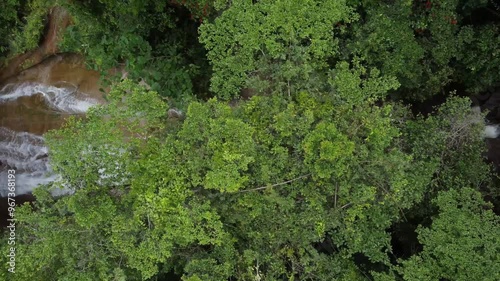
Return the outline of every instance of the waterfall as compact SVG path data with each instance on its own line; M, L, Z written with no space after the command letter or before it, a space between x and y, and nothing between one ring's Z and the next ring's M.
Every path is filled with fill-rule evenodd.
M0 196L4 198L7 194L7 172L10 168L16 170L16 195L26 194L29 193L40 184L47 184L61 178L52 172L49 161L48 154L48 150L44 143L43 136L34 134L29 132L20 132L4 127L0 127ZM41 96L46 105L55 112L75 114L80 114L85 112L92 106L98 104L97 100L84 93L79 92L76 86L67 83L62 87L31 82L26 82L18 84L9 84L3 87L0 91L0 105L7 106L12 102L22 97L32 97ZM55 191L54 195L58 195L70 192L67 188L66 190Z

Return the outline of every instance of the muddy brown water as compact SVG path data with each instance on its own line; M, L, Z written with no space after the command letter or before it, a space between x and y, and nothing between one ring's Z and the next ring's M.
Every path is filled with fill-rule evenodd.
M7 87L14 88L24 84L39 84L62 88L74 91L76 95L83 93L101 103L105 102L103 94L100 90L100 74L96 71L89 70L85 68L83 59L80 56L71 54L61 54L50 57L39 64L22 72L18 75L4 82L0 89ZM0 102L0 127L6 127L15 131L32 133L38 135L42 135L49 130L59 128L67 117L75 113L61 111L50 107L44 99L42 93L34 94L30 96L24 96L5 102Z
M45 104L43 97L39 94L29 97L21 97L11 102L0 104L0 127L4 127L19 132L29 132L38 135L42 135L51 129L55 129L60 127L67 116L72 115L63 113L56 112Z

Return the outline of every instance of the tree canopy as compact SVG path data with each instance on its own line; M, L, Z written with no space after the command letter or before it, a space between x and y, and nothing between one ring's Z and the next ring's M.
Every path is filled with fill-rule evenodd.
M485 144L481 136L485 115L472 108L468 96L498 85L499 7L487 1L385 1L355 0L167 1L48 1L7 1L5 10L0 11L0 32L11 40L0 47L6 63L16 55L36 47L43 35L44 18L49 7L60 6L68 11L72 22L58 43L59 51L83 54L89 66L102 72L111 89L106 95L108 103L91 108L84 117L71 117L62 128L45 134L53 170L61 179L35 190L36 201L17 208L17 263L15 275L1 270L0 277L10 280L393 280L500 280L500 253L499 188L494 168L484 160ZM438 97L446 100L431 112L411 110L416 102ZM62 187L73 190L71 195L52 197L50 191ZM0 239L0 250L5 254L10 249L7 232ZM128 73L128 77L111 77L108 70L120 68ZM493 15L477 20L477 13L490 11ZM181 112L178 117L168 114L172 108ZM9 9L18 11L18 17L8 16ZM9 262L6 254L1 256L2 264Z

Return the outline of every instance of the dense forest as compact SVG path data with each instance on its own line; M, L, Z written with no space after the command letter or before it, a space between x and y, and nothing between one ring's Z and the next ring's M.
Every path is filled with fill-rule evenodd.
M100 72L107 103L90 109L84 117L70 117L63 127L45 135L52 167L63 179L35 189L35 201L16 207L16 273L8 272L9 232L4 230L0 240L1 280L182 280L186 281L261 280L450 280L500 280L500 185L496 166L487 160L483 131L491 112L476 110L470 98L500 89L500 2L491 0L110 0L3 0L0 4L0 80L28 68L55 53L69 53L84 56L87 67ZM61 187L73 189L73 194L53 197L50 191Z

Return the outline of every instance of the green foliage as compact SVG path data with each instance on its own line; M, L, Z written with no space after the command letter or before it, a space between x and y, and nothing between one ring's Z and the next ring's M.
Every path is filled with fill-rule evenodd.
M120 254L109 247L106 235L108 223L99 223L92 227L84 226L77 223L71 214L72 210L68 201L82 199L89 203L102 199L102 194L95 199L87 195L81 196L63 198L55 202L47 190L41 188L34 191L38 199L33 210L30 205L16 208L16 215L19 220L16 226L16 274L9 274L7 280L112 280L116 275L115 267L120 267ZM111 211L110 205L104 204L99 207L100 212L106 210ZM7 251L7 243L2 243L2 250ZM84 212L89 211L98 214L95 210L80 209ZM105 212L99 215L106 216L110 213ZM129 273L130 269L122 268ZM114 218L111 214L107 219ZM2 263L6 262L3 257ZM133 277L132 273L128 276Z
M43 0L30 0L22 7L25 9L23 15L24 16L22 20L23 24L21 28L17 28L10 31L12 34L12 42L10 48L11 55L23 53L35 49L38 45L43 34L43 30L47 21L47 15L50 9L60 1L56 0L51 0L47 1ZM13 12L12 17L17 12Z
M313 96L303 93L286 103L279 96L254 98L240 107L233 108L214 99L204 103L190 103L185 121L163 132L162 118L167 110L154 92L147 92L127 81L112 90L110 104L91 110L85 119L73 119L62 129L48 135L52 163L66 185L76 190L75 194L56 202L67 207L67 212L62 215L72 228L82 228L100 234L106 245L105 250L119 255L126 266L146 279L159 273L158 265L181 266L187 280L220 280L232 277L249 279L251 275L273 280L286 276L301 279L314 278L315 274L346 278L360 275L353 262L353 254L363 253L372 260L388 264L389 236L385 229L399 217L400 209L410 207L421 199L427 181L431 175L424 165L398 149L399 130L391 118L392 106L373 107L373 95L381 95L383 90L373 90L395 87L393 82L374 77L362 83L357 79L334 82L339 91ZM337 256L326 256L313 247L314 243L324 243L341 251ZM335 102L344 98L342 89L347 89L359 100L355 108L347 98L343 104ZM341 67L336 71L336 77L349 77L359 72ZM22 221L29 227L52 222L40 217L40 222ZM108 275L114 260L104 262L104 270ZM43 265L59 267L52 258ZM80 252L75 251L71 258L77 260ZM44 237L47 232L37 232L38 237Z
M482 196L495 196L490 170L482 156L484 145L481 135L485 115L470 109L470 100L452 95L429 116L412 116L408 108L393 100L424 99L441 92L453 82L460 82L471 91L479 91L495 84L498 78L497 59L498 25L495 21L481 26L464 24L486 1L396 1L390 4L372 0L328 1L209 1L205 0L173 1L32 1L25 12L27 21L14 32L14 52L36 48L45 16L51 5L61 5L71 13L72 23L59 46L64 51L82 53L94 69L127 71L129 80L113 81L107 104L90 109L85 117L71 117L63 128L46 134L52 168L61 176L60 181L36 190L36 203L18 208L18 269L14 280L156 280L174 272L186 281L205 280L499 280L499 219ZM414 226L423 250L403 259L394 259L394 226L420 216L423 224ZM186 113L180 118L169 118L163 95L169 97L169 106L180 104ZM61 187L70 188L73 194L54 199L48 191ZM225 101L237 97L244 88L257 94L245 101ZM19 20L0 11L0 19L15 27ZM188 16L204 21L197 41L197 25L182 18ZM205 84L209 79L214 98L207 98ZM204 45L214 73L208 65L200 42ZM20 6L9 0L6 11ZM5 251L8 243L1 243L0 250ZM142 80L152 88L137 85Z
M397 1L389 5L371 1L323 1L319 3L312 1L301 2L265 1L233 1L229 4L219 3L215 6L226 8L214 22L203 24L200 29L200 41L205 44L214 72L210 82L212 91L225 99L237 96L242 88L251 88L258 92L293 93L302 90L311 92L324 90L325 77L321 75L339 60L349 60L356 56L367 68L378 68L383 76L396 77L401 85L398 97L422 100L442 92L452 82L465 83L469 90L476 92L486 89L486 85L497 83L495 62L497 57L498 26L494 24L478 27L462 24L473 11L486 5L485 1L472 1L464 4L457 0L435 2L431 1ZM479 80L471 77L482 76Z
M492 85L496 85L499 81L497 73L500 73L498 68L500 57L498 46L500 43L500 35L498 25L489 24L476 29L468 28L461 31L460 35L467 44L466 50L457 56L462 66L458 77L467 86L469 91L473 93L478 93L487 89Z
M65 4L73 18L73 25L69 27L62 43L63 51L79 52L85 55L93 65L96 70L106 70L116 66L117 62L128 62L131 70L135 70L136 64L141 69L145 68L147 61L140 61L146 59L151 51L151 47L145 39L154 23L159 30L165 30L173 24L167 13L163 12L165 5L142 1L132 1L127 6L114 1L101 1L97 3L92 2L85 4ZM148 16L146 12L148 8L159 12L153 17ZM151 22L154 17L158 22Z
M482 133L484 116L470 108L470 100L466 98L460 98L451 96L446 103L439 108L438 114L425 118L421 117L407 123L405 130L406 145L422 160L431 161L437 164L434 179L432 184L434 189L446 189L457 186L473 186L479 188L489 183L491 178L489 165L485 163L482 156L485 146L481 137Z
M334 58L338 51L338 42L332 35L333 30L332 26L338 22L350 22L356 19L350 8L342 1L314 1L259 1L255 3L248 1L233 1L228 9L212 23L204 24L200 27L200 40L208 50L208 58L213 66L214 74L211 79L211 90L220 97L226 99L238 96L240 89L248 87L260 90L270 89L277 93L295 92L304 89L310 90L316 87L310 80L314 80L318 73L328 68L328 59Z
M416 256L393 267L389 259L391 251L389 227L402 218L402 213L433 194L432 189L448 190L450 186L476 186L485 176L471 174L469 164L481 167L479 157L468 163L459 154L475 158L479 127L466 109L466 99L453 98L440 109L440 114L426 119L403 120L405 110L394 104L374 105L384 92L397 86L394 80L378 77L376 70L363 80L364 71L341 63L332 73L330 93L298 93L287 102L279 96L257 96L235 108L215 99L190 103L184 122L165 127L166 106L155 92L148 92L128 80L112 88L109 105L93 108L84 119L73 119L61 130L52 132L47 136L53 168L61 174L64 185L75 190L73 195L54 200L40 190L37 210L25 205L19 217L20 229L27 235L20 238L19 252L26 256L22 278L38 275L45 281L56 275L58 279L81 280L123 278L127 280L148 279L174 270L186 280L261 279L363 280L366 269L355 263L355 256L361 254L371 261L399 271L405 276L425 276L425 270L418 274L411 267L438 267L428 272L446 277L448 264L436 265L431 259L433 254ZM434 239L452 239L426 230L418 230L423 243L436 250ZM373 272L375 278L391 278L382 272ZM450 212L445 220L454 220L456 212ZM437 231L441 225L437 219L431 229ZM441 209L444 201L439 195L436 202ZM462 203L476 207L475 200ZM57 234L71 232L74 236Z
M60 131L47 134L47 142L51 148L51 157L54 171L62 173L64 180L74 188L94 186L98 183L105 186L115 184L120 181L122 185L128 182L127 167L131 165L133 151L139 149L143 141L152 135L151 129L159 130L162 126L158 119L166 114L166 105L157 97L157 93L149 91L143 94L143 89L127 80L116 87L109 93L110 104L90 109L84 120L74 117L70 118L67 124ZM98 179L101 175L106 175L105 179Z
M462 83L466 81L467 86L474 91L485 90L484 85L495 83L496 71L494 62L497 58L495 44L498 40L498 34L496 25L485 27L475 27L464 23L470 16L471 11L485 6L487 1L469 1L447 0L445 1L397 1L391 4L381 4L369 1L359 1L358 6L363 12L363 18L352 25L347 37L344 54L360 56L364 60L366 65L380 69L383 75L396 76L401 84L401 97L423 100L439 93L452 82ZM480 77L479 82L475 77ZM475 76L481 71L481 75Z
M455 280L498 280L500 276L500 219L490 210L491 205L483 201L480 193L469 188L458 188L445 192L441 192L434 202L439 208L439 215L434 219L431 227L418 229L420 243L424 245L423 252L402 263L402 266L398 270L405 280L436 280L440 279Z
M45 36L43 31L53 7L60 6L70 14L71 22L63 36L56 41L61 52L78 53L84 55L90 68L102 72L106 83L116 80L111 77L110 72L126 72L129 78L136 81L144 80L151 88L164 96L188 100L195 90L206 91L205 87L193 87L193 80L198 80L209 71L201 45L189 38L197 36L195 23L185 24L187 19L178 19L173 7L164 1L101 1L76 1L60 0L48 1L30 0L24 6L22 23L15 17L16 13L14 9L19 6L15 1L10 1L5 4L5 20L7 31L13 39L9 49L11 57L17 54L36 49ZM200 3L189 2L184 4L197 10ZM1 46L0 53L6 51L9 41L5 39L5 45ZM208 11L208 6L199 12ZM8 11L13 12L7 16Z
M20 5L19 0L7 0L0 3L0 38L4 38L3 39L0 44L0 67L2 64L2 57L6 55L9 48L9 40L5 40L12 36L12 30L19 24L19 20L16 14L18 9Z
M63 51L83 53L93 69L101 71L105 74L108 70L117 68L127 73L128 78L137 81L144 80L154 90L165 96L179 100L188 100L195 90L200 94L206 91L204 87L194 86L194 82L201 82L200 76L205 75L208 71L204 52L199 43L191 38L198 35L193 23L186 24L187 19L179 19L174 9L165 1L130 1L127 5L114 1L91 1L87 3L77 3L69 2L65 6L73 17L73 25L68 28L61 46ZM194 9L200 5L189 0L185 5Z
M361 57L370 65L380 68L384 75L397 76L400 82L404 87L421 88L421 79L423 70L420 62L424 56L424 49L419 45L409 21L412 13L412 4L408 1L398 1L392 5L382 5L374 4L374 6L369 8L365 8L367 13L364 20L353 24L353 37L352 42L348 41L347 50Z

